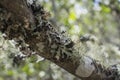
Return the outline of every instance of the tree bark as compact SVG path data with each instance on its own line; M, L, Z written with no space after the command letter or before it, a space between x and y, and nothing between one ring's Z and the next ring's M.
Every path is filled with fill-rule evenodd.
M24 0L4 0L0 1L0 3L1 7L2 6L15 15L17 19L21 21L23 23L24 22L32 24L34 23L34 17L31 10L28 6L26 1Z
M53 62L59 66L64 69L83 80L120 80L119 76L118 67L116 66L111 66L107 68L105 67L95 60L87 56L85 56L81 55L82 50L80 49L82 42L77 43L77 44L70 39L70 38L59 32L55 29L54 28L51 23L47 20L48 14L44 9L42 6L38 6L34 4L36 3L31 4L31 5L30 9L23 0L2 0L4 1L0 1L0 5L2 6L0 9L0 31L1 31L7 35L6 38L15 40L19 44L21 40L30 46L26 48L32 49L30 50L37 52L38 54L39 55ZM28 20L29 24L31 21L34 22L35 26L32 27L35 27L31 29L27 29L24 24L23 26L20 22L25 23L24 18L28 19L29 21ZM25 47L27 47L21 44L20 44L21 46ZM16 16L18 20L16 22L16 18L15 18ZM26 49L21 49L24 51L26 51ZM9 16L9 13L13 14ZM28 25L31 26L33 25ZM21 6L22 4L22 8Z

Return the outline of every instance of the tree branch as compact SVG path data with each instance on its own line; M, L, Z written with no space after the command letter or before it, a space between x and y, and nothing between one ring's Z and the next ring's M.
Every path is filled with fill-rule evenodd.
M28 6L25 0L8 0L10 1L6 0L2 0L1 2L0 0L0 5L5 8L16 16L14 17L18 17L16 18L21 21L23 24L23 22L27 23L34 24L34 17L30 8L28 8Z
M63 34L57 31L47 19L48 14L44 9L43 7L39 5L39 6L34 3L31 5L32 13L25 3L21 0L3 0L3 2L0 2L0 3L3 7L4 8L0 8L0 31L1 31L7 35L7 39L12 39L16 41L17 43L23 47L27 47L27 49L31 49L33 51L39 53L37 54L53 62L74 75L82 79L83 80L118 80L120 79L119 76L118 67L116 66L111 66L108 68L105 67L100 64L100 63L89 57L81 55L81 51L83 51L80 49L82 42L77 43L77 44L74 42L69 38ZM31 16L34 16L36 24L36 26L35 27L31 29L26 29L24 26L26 25L21 25L20 21L21 22L22 18L26 17L27 19L31 19ZM18 19L21 19L17 21L16 21L14 16L10 15L12 16L7 17L9 12L7 11L9 11L16 15ZM20 41L24 42L30 46L23 45ZM6 4L10 1L12 2L10 3L9 4L7 8ZM26 51L26 48L22 48L21 50ZM23 8L19 7L23 4ZM20 10L24 13L19 12ZM15 14L19 14L19 16L18 16ZM15 6L16 8L12 7ZM3 9L6 8L7 10ZM30 15L27 15L28 14Z

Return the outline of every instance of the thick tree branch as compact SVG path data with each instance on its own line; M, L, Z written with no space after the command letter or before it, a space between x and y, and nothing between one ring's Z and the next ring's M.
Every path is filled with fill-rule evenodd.
M25 3L21 0L21 3L20 0L11 0L11 4L10 2L9 5L9 9L6 5L10 0L3 0L3 2L0 2L0 3L3 7L4 8L0 8L0 31L1 31L7 35L7 39L13 39L23 47L21 50L22 51L26 51L26 49L29 49L33 51L38 53L41 56L53 62L63 68L69 72L82 79L83 80L118 80L120 79L119 76L117 66L112 66L108 68L106 68L99 63L97 62L93 59L89 57L81 55L81 51L80 47L81 42L76 44L69 38L63 34L57 31L47 19L48 13L45 11L44 11L43 7L39 5L39 6L34 3L30 6L32 10L32 13ZM36 21L35 21L36 26L35 27L31 29L26 29L24 26L26 25L21 25L21 23L20 22L15 20L15 17L11 15L12 16L7 17L9 12L7 11L9 11L16 15L17 14L19 14L19 16L17 16L18 19L21 18L20 21L25 17L28 19L31 19L31 16L34 16ZM23 44L24 43L28 44L30 46L27 46ZM19 6L23 5L24 7L24 9ZM20 10L24 13L19 12L19 8ZM15 6L16 6L16 8L12 7ZM3 9L6 8L7 10ZM23 43L21 43L22 41ZM78 44L79 46L77 46ZM20 4L22 5L19 5Z
M5 8L16 16L14 17L18 17L16 18L21 21L23 23L24 21L27 25L29 23L30 24L34 24L34 17L31 10L27 4L25 0L2 0L1 2L0 0L0 5Z

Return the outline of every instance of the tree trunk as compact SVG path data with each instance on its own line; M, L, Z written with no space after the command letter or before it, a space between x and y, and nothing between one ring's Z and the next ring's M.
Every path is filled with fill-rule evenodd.
M31 50L36 52L41 56L53 62L59 66L64 69L83 80L119 80L119 74L117 66L111 66L108 68L105 67L98 62L91 58L90 57L81 55L82 50L78 48L80 48L80 44L82 44L82 42L77 43L77 44L63 34L57 31L47 19L49 13L45 11L43 7L42 6L38 6L34 3L29 6L25 3L27 2L23 0L4 0L0 1L1 8L0 9L0 31L1 31L7 35L7 39L12 39L16 41L18 44L21 40L30 46L26 48L32 49ZM27 18L27 23L31 24L31 22L35 24L33 27L33 25L29 25L29 29L24 25L21 24L26 23L25 19L26 20ZM19 45L22 45L23 47L27 47L21 44ZM26 51L26 49L21 49L24 51ZM8 14L11 13L11 15ZM18 19L17 21L15 20ZM39 15L39 19L38 17Z

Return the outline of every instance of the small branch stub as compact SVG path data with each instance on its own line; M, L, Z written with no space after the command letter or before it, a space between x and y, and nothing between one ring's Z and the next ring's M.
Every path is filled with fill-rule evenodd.
M95 65L94 67L93 62L89 57L84 56L84 57L80 59L80 63L77 69L76 70L75 74L76 72L76 76L77 75L81 77L89 77L95 69Z

